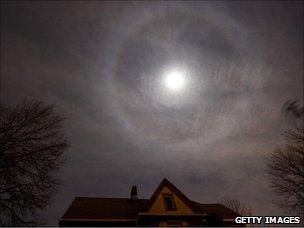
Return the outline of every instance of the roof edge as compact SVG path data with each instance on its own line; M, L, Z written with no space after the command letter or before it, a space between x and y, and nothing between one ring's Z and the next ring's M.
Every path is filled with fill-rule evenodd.
M165 177L156 189L150 198L148 203L145 209L145 211L148 211L151 207L153 203L156 199L157 197L160 193L164 186L166 186L177 196L194 212L198 212L197 208L193 204L191 200L185 195L174 185L168 180Z

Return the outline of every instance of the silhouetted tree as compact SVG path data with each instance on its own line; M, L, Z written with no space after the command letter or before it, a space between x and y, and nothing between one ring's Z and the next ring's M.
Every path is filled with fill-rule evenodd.
M278 148L267 157L268 174L268 178L271 184L271 188L280 196L281 200L277 203L278 205L291 210L301 212L304 206L304 149L303 145L304 139L303 128L297 128L294 130L289 130L285 132L285 136L288 142L286 146L282 148Z
M297 100L292 102L288 101L283 105L282 111L287 114L291 114L298 122L297 126L292 130L285 131L283 135L285 136L287 142L285 146L278 148L267 157L268 177L270 181L272 190L280 196L281 200L276 203L280 206L295 212L303 213L304 205L304 140L303 117L303 106L302 108L297 104Z
M52 105L45 105L40 102L35 102L25 101L13 107L1 105L0 108L0 225L8 226L34 225L39 224L35 220L37 210L45 208L50 202L51 196L53 195L57 182L54 178L54 172L64 160L63 153L68 149L69 145L68 140L65 136L63 129L63 118L56 114Z
M237 213L244 216L248 216L252 215L252 209L243 202L238 199L232 198L224 198L220 200L219 199L219 203L223 205Z

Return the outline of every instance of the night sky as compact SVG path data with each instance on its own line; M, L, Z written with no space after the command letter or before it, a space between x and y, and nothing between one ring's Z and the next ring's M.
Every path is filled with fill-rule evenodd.
M271 203L275 198L265 178L265 156L285 141L281 133L291 125L282 116L280 109L287 100L298 100L303 104L303 2L218 2L121 2L83 1L17 2L2 2L1 45L1 101L7 104L14 104L25 98L57 104L57 112L66 117L65 128L71 142L68 159L57 175L62 182L51 206L41 214L47 225L57 225L58 220L75 196L129 197L131 185L137 185L140 198L149 198L164 176L179 188L191 199L203 203L216 203L220 198L227 197L239 198L251 206L255 215L283 214L282 210Z

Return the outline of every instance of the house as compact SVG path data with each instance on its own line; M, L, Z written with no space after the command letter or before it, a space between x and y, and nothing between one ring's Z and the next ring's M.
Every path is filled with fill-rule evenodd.
M220 204L203 204L192 201L171 183L164 178L153 194L150 199L141 199L137 198L137 189L134 185L131 190L131 198L100 198L76 197L59 221L59 226L231 226L235 225L234 218L240 215Z

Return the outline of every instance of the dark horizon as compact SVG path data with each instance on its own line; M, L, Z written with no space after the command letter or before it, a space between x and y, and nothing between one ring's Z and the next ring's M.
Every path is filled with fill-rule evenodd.
M13 105L25 99L36 100L56 105L56 112L66 118L65 129L71 141L67 162L58 170L57 177L62 183L58 188L51 206L39 214L47 225L57 225L59 220L75 196L94 197L129 197L132 184L137 186L140 198L149 198L163 178L167 178L192 200L202 203L215 203L223 197L238 198L253 208L253 215L285 215L289 214L271 202L277 199L265 177L265 157L278 146L285 144L282 132L294 125L282 115L281 109L286 101L296 100L303 106L303 3L299 1L244 2L198 1L113 2L95 1L82 2L32 1L2 1L1 6L1 103Z

